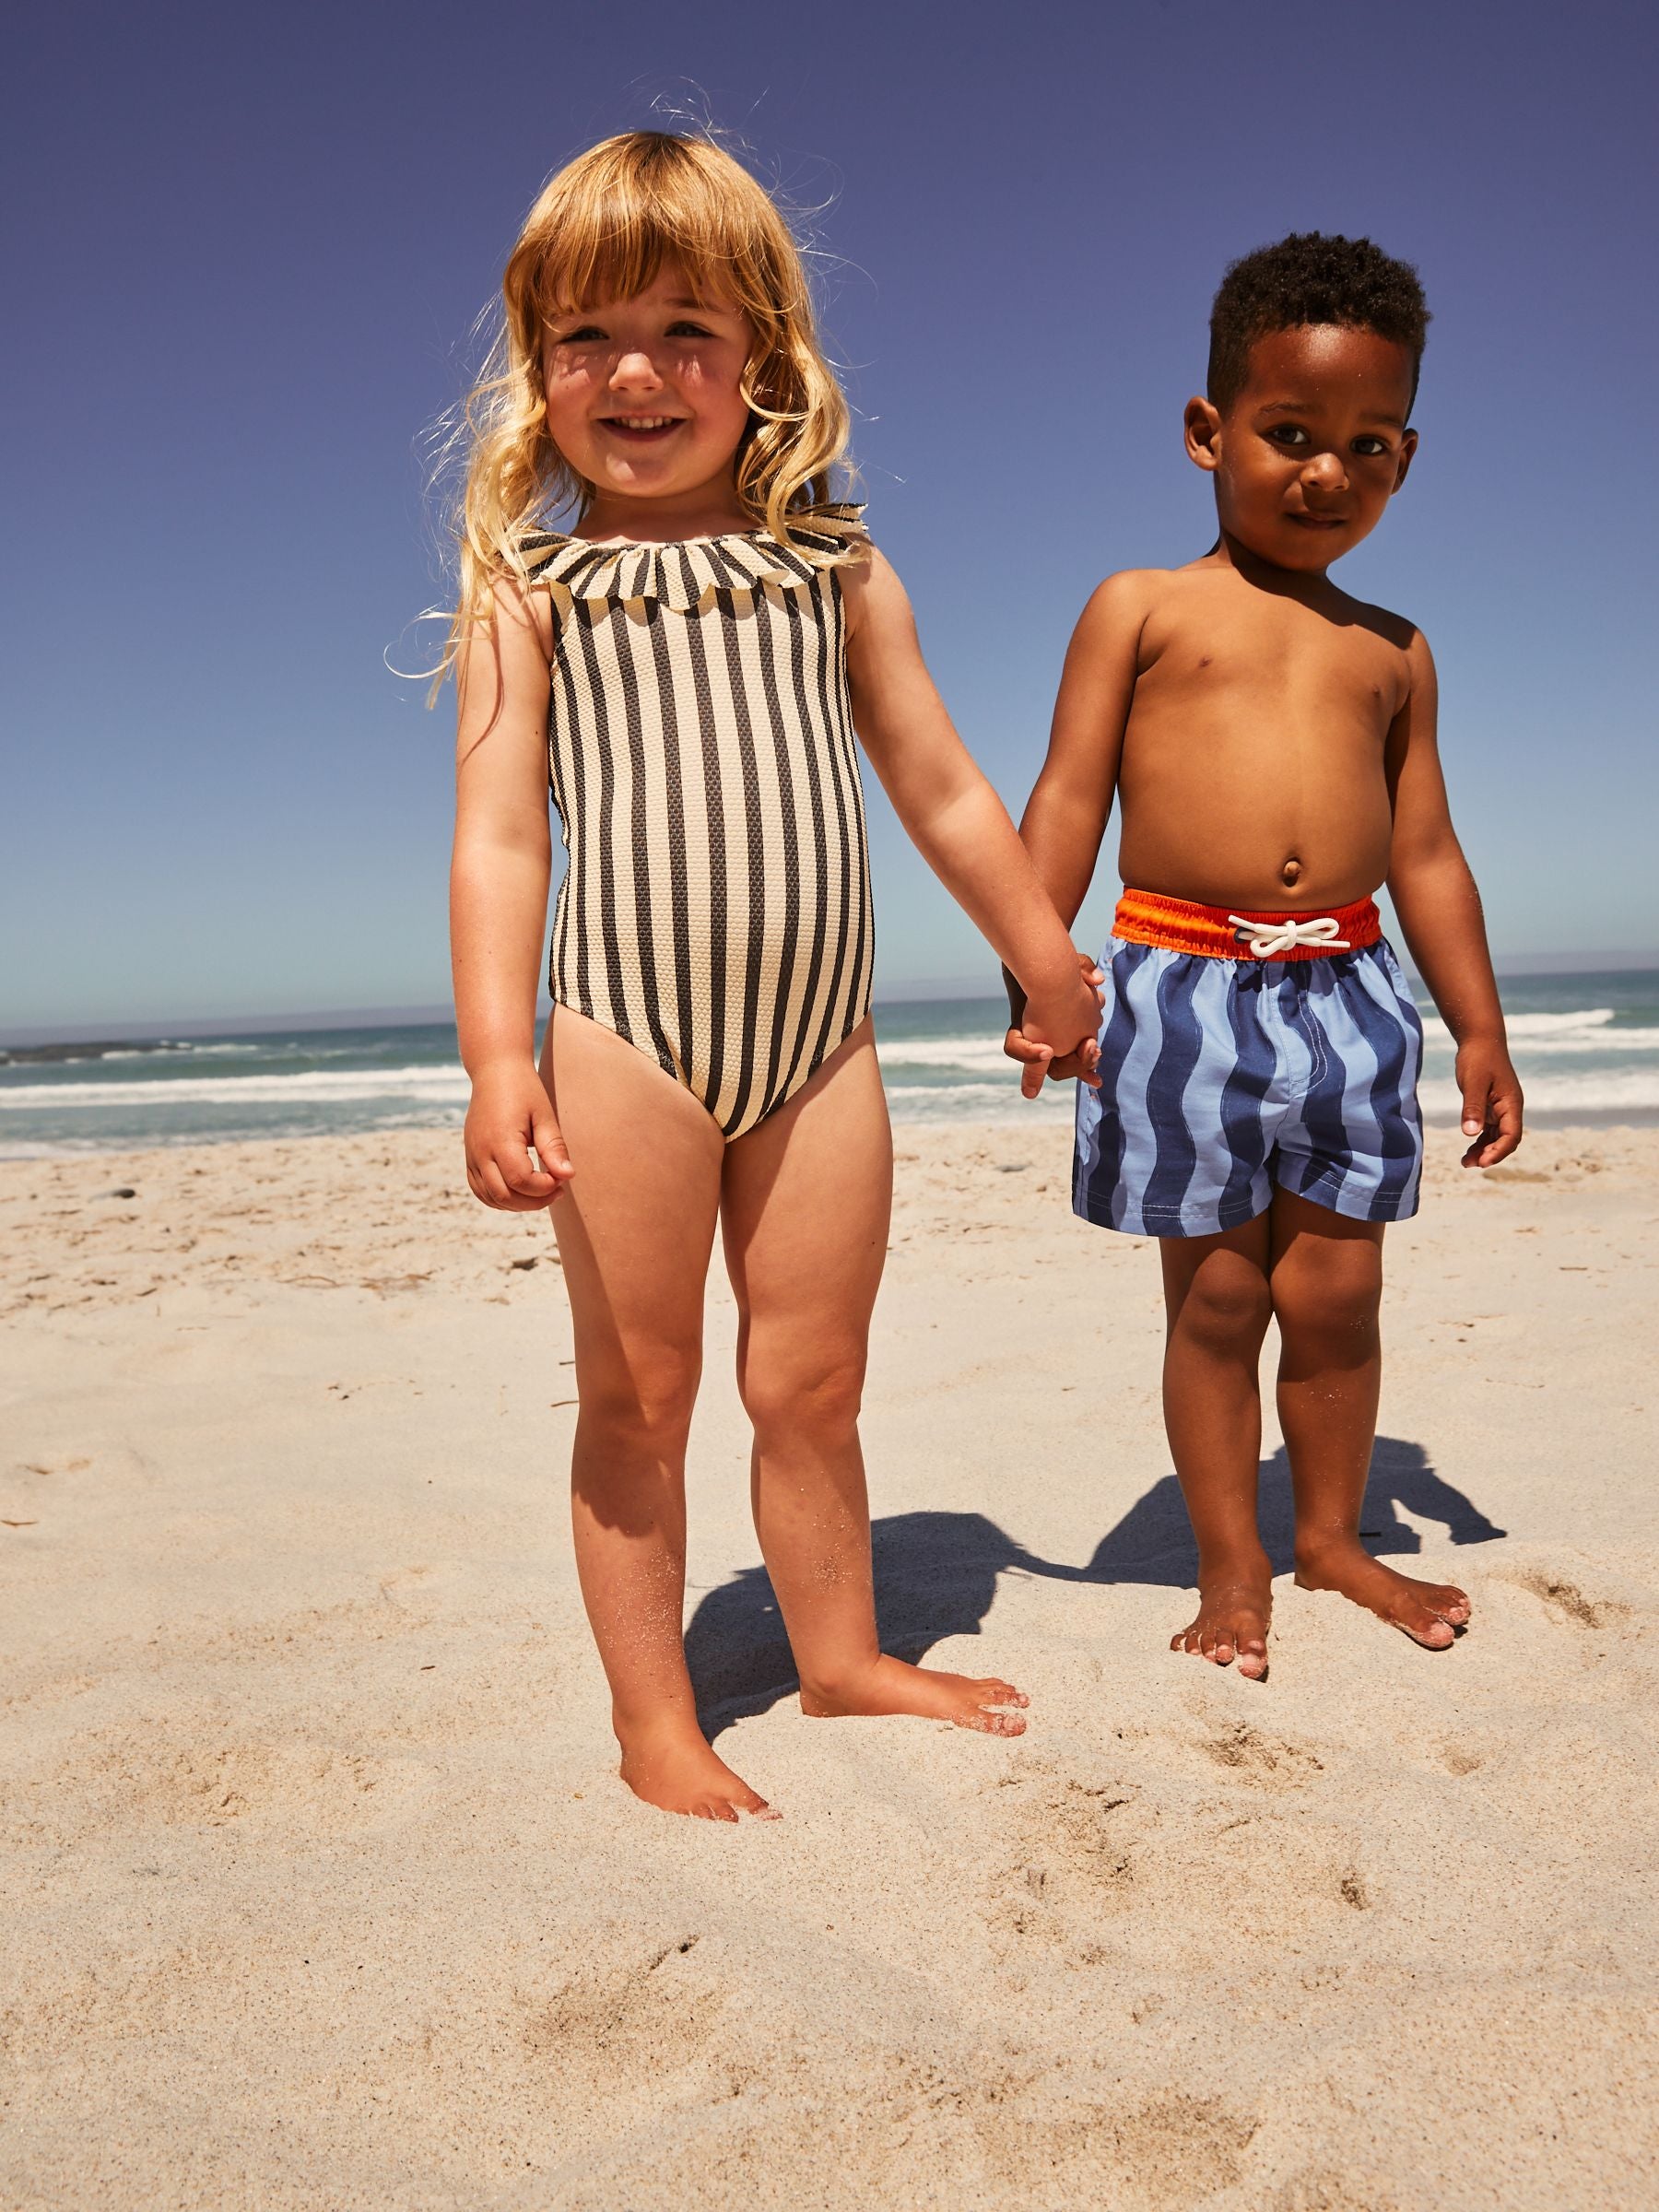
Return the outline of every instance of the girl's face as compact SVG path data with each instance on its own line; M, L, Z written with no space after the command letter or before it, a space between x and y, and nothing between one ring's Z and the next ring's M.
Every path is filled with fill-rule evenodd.
M594 488L594 510L602 521L618 505L646 500L689 507L731 494L734 459L750 414L739 388L754 337L741 312L721 301L699 300L682 266L665 261L652 285L630 299L594 302L554 318L543 337L543 366L549 432L562 457Z

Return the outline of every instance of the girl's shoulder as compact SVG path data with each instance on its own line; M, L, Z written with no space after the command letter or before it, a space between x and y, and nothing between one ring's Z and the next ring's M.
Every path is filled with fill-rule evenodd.
M531 532L518 541L531 583L554 587L574 602L654 600L680 611L693 611L711 590L748 590L770 583L788 588L806 588L824 571L864 559L869 546L861 506L838 501L803 510L788 518L786 540L763 528L677 540L600 543L556 532Z

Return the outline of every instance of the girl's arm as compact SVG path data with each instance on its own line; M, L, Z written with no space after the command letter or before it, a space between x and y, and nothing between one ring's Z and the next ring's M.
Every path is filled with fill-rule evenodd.
M572 1172L535 1061L535 1014L552 860L547 792L547 728L549 697L548 653L532 610L521 594L503 586L497 591L494 622L474 626L458 664L457 804L451 879L451 936L454 997L462 1058L473 1085L465 1136L468 1183L483 1203L512 1211L546 1207Z
M1080 971L1078 959L1001 801L960 742L924 663L909 601L895 572L878 550L849 577L848 674L857 731L905 829L929 865L1023 984L1028 996L1025 1028L1036 1043L1069 1053L1095 1034L1099 1000Z
M1436 739L1437 684L1431 655L1420 633L1415 633L1406 652L1411 673L1411 693L1389 732L1386 763L1394 805L1394 830L1388 884L1408 950L1457 1046L1456 1077L1463 1101L1463 1134L1472 1139L1462 1164L1482 1168L1495 1165L1517 1148L1523 1131L1523 1094L1508 1052L1504 1020L1487 942L1479 894L1452 824Z

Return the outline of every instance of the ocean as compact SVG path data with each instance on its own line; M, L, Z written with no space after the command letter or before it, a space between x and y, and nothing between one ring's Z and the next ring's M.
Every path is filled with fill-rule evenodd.
M187 1030L147 1039L0 1048L0 1157L13 1158L275 1137L322 1136L459 1125L468 1095L451 1023L348 1029L274 1028L257 1034L192 1036ZM1535 1124L1659 1123L1659 970L1505 979L1501 986L1515 1058ZM1072 1087L1052 1086L1037 1106L1024 1105L1000 1044L1006 1014L999 998L886 1003L876 1007L878 1041L894 1123L1069 1116ZM1445 1126L1458 1120L1450 1038L1430 1016L1422 1100L1429 1119Z

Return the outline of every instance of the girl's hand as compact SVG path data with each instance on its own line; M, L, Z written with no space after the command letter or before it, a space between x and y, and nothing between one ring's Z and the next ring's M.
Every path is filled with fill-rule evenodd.
M468 1185L481 1202L499 1210L537 1211L554 1203L573 1173L551 1104L534 1064L489 1065L476 1075L464 1133Z
M1078 977L1046 998L1028 998L1019 1026L1010 1026L1005 1037L1004 1053L1021 1065L1021 1095L1029 1100L1037 1098L1045 1079L1083 1081L1092 1088L1100 1088L1098 1066L1100 1053L1096 1033L1102 997L1103 972L1089 956L1077 953ZM1076 1046L1059 1053L1044 1035L1078 1038L1079 1008L1084 1030Z
M1473 1139L1461 1162L1465 1167L1489 1168L1513 1153L1522 1139L1524 1102L1520 1083L1504 1046L1470 1041L1459 1048L1454 1070L1463 1102L1462 1134Z

